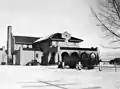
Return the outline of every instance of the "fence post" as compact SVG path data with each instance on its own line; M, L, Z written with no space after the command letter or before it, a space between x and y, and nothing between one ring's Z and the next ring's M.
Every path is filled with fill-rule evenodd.
M115 72L117 72L116 62L115 65Z
M64 68L64 66L65 64L63 60L62 65L63 70Z
M99 71L102 71L102 65L100 61L99 64Z

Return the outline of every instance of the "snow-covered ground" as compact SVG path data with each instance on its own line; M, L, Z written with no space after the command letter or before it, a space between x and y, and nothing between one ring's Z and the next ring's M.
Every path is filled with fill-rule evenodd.
M98 71L98 68L97 68L93 70L84 70L66 69L58 69L57 66L9 66L5 65L7 66L0 66L0 89L120 89L120 69L115 72L114 69L107 69L102 71ZM109 71L106 71L107 70Z

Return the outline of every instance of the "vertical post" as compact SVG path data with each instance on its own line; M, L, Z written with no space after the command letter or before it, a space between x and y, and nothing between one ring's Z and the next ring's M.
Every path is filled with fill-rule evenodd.
M81 62L79 60L78 65L78 69L81 70Z
M60 48L58 44L58 41L57 44L57 51L56 56L58 64L60 61L60 57L59 52L60 54Z
M58 54L58 62L62 62L61 53L60 46L58 44L58 52L57 50Z
M12 30L12 26L8 26L7 31L8 32L7 35L7 53L8 51L7 58L7 64L12 64L12 60L11 47L11 36Z
M49 52L48 57L48 64L49 64L51 57L51 52Z
M117 67L115 62L115 72L117 72Z
M13 65L16 65L16 58L14 54L13 57Z
M22 46L18 49L20 49L20 60L19 58L20 62L20 66L21 65L25 64L23 63L24 59L22 58L23 54L22 56L23 52L23 47Z
M62 61L60 60L62 60L60 51L58 55L59 57L58 63L59 61L61 64Z
M57 41L57 56L58 60L57 58L58 62L58 68L61 68L62 66L61 55L60 51L60 47Z
M65 64L63 60L62 63L62 68L64 69Z
M99 71L102 71L102 65L103 67L101 60L99 63Z
M34 49L34 61L36 58L36 51Z
M98 60L99 66L98 64L99 68L99 71L102 71L102 62L100 58L100 50L97 46L98 56Z

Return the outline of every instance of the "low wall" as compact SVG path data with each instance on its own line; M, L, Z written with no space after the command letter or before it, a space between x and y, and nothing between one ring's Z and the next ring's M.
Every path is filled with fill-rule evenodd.
M4 48L4 51L3 48L0 48L0 64L3 62L7 63L7 55Z
M0 65L2 61L2 48L0 48Z

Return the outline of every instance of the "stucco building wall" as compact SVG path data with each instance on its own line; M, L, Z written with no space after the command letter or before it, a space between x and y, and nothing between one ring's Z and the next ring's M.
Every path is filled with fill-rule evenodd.
M0 64L3 62L7 63L7 55L5 51L5 50L4 46L3 48L0 48Z
M41 51L35 51L35 58L40 64L42 62L42 58L43 54Z
M15 56L15 59L14 60L16 65L20 65L20 50L18 50L14 56Z
M2 57L2 50L0 50L0 65L2 61L3 60Z
M25 64L34 59L34 51L29 51L31 50L26 51L28 50L23 50L21 53L20 64L23 65L27 65Z

